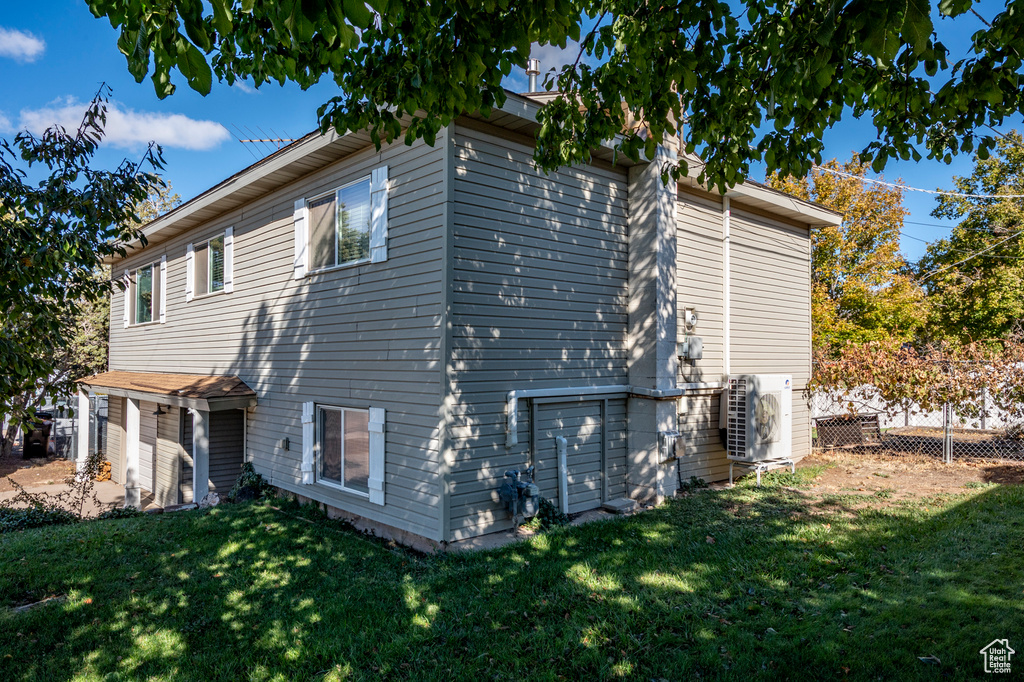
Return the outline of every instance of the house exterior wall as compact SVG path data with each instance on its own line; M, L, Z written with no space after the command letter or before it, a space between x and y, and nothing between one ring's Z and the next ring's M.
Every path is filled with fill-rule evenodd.
M526 400L520 405L519 442L512 450L505 447L505 401L508 390L627 383L626 352L627 251L626 174L622 169L595 165L563 169L546 176L533 167L531 141L510 135L501 137L481 126L465 124L455 127L451 270L449 401L450 405L450 540L510 528L512 523L496 495L505 469L522 469L529 464L532 432ZM543 494L554 498L553 435L555 431L578 434L569 444L570 452L593 451L595 429L600 416L599 402L538 405L540 434L535 455ZM625 470L625 400L614 401L608 425L610 490L623 491ZM569 495L574 507L592 501L597 480L582 462Z
M732 291L731 356L732 374L792 374L793 381L793 456L802 457L811 453L811 428L810 411L805 392L811 371L811 241L808 228L745 210L734 203L732 214Z
M111 312L110 370L237 375L258 393L258 407L248 410L246 457L274 485L375 521L433 539L439 539L438 406L441 384L442 255L444 242L443 195L437 183L447 145L394 144L378 152L366 149L267 194L198 228L130 256L115 265L113 275L167 256L166 324L123 327L124 293L114 293ZM390 167L388 261L331 270L294 280L293 204L296 199L313 196L364 176L383 163ZM372 406L386 408L385 461L385 506L370 504L367 499L317 484L300 485L303 401L361 408ZM185 301L186 245L221 233L227 226L234 226L234 290Z
M181 411L176 407L163 406L162 411L167 413L157 416L157 433L156 454L155 487L153 491L156 505L165 506L179 503L180 460L180 447L179 443Z
M811 352L810 283L811 234L809 228L754 212L733 200L731 204L730 237L730 338L731 374L793 374L793 455L800 458L810 453L810 415L803 392L810 377ZM703 339L703 360L680 363L679 382L721 382L725 373L724 236L722 199L714 195L680 191L678 206L678 309L696 309L699 324L691 333ZM679 476L684 481L693 476L713 481L728 477L728 459L719 437L719 396L716 391L682 398L678 423L683 442L679 454ZM687 335L680 314L679 339Z
M124 425L124 399L116 396L108 396L108 418L106 423L105 450L105 459L111 463L111 480L116 483L124 484L123 459Z

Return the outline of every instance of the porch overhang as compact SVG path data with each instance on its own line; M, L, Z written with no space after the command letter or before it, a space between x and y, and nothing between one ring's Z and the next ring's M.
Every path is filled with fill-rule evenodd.
M248 408L257 406L257 393L235 375L216 376L146 372L131 372L114 370L78 380L77 384L98 392L114 396L154 402L161 404L209 412Z

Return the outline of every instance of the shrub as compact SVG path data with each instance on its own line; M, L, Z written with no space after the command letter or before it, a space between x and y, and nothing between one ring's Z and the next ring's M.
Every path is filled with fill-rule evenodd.
M131 518L142 516L144 512L133 506L127 506L125 507L116 507L103 512L97 516L98 520Z
M265 494L269 494L272 490L272 486L256 471L250 462L245 462L242 467L242 471L228 495L228 499L235 502L245 501L258 499Z
M563 513L549 500L541 497L538 513L536 517L536 522L540 529L544 529L567 525L569 521L568 515Z
M35 505L21 508L0 507L0 533L17 531L46 526L68 524L77 522L78 518L72 513L60 508L41 505Z

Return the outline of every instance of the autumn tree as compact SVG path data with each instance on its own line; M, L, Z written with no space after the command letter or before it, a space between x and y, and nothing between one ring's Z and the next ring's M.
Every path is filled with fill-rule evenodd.
M1020 328L1024 317L1024 197L1024 138L1014 130L998 140L995 154L986 158L976 157L974 170L970 176L954 178L952 194L941 195L932 216L960 221L949 236L930 245L916 268L932 303L928 329L934 338L965 342L1006 338ZM991 195L986 198L965 195Z
M842 224L815 230L812 236L812 324L814 345L821 348L849 341L858 342L888 339L906 341L913 338L926 319L926 307L922 289L916 284L900 251L900 232L906 215L901 188L862 182L868 165L856 156L844 163L832 160L814 169L808 177L802 179L769 177L769 186L800 198L817 202L843 215Z
M418 0L323 0L312 2L256 2L245 0L85 0L92 12L120 31L117 45L138 82L149 76L159 97L172 95L176 73L204 95L215 80L250 79L258 87L270 82L295 82L304 89L327 79L339 89L318 111L322 130L369 130L376 142L398 138L434 140L439 130L464 112L487 112L505 102L504 80L513 68L524 68L534 43L568 47L579 55L545 77L545 87L561 92L540 111L535 158L545 170L584 160L600 143L610 140L628 158L650 157L657 144L681 134L685 150L702 158L698 179L718 185L744 180L752 163L763 161L771 171L802 178L822 158L824 132L847 115L874 122L878 135L860 153L878 171L889 157L950 159L954 154L993 146L989 126L1024 110L1019 37L1024 29L1024 12L1018 0L983 18L970 0L935 0L895 3L888 0L847 1L699 0L666 4L636 0L512 0L429 2ZM943 43L943 35L965 31L972 36L966 58L955 58ZM686 173L685 159L673 173Z
M108 298L113 283L98 274L105 257L126 254L125 242L142 238L136 208L161 183L157 175L142 170L143 164L160 168L159 149L150 146L137 164L126 161L114 170L97 170L90 163L102 139L108 89L104 86L87 108L80 127L71 133L56 125L37 137L27 132L17 133L12 143L0 138L0 239L4 246L0 258L3 285L0 289L0 418L15 425L32 417L42 395L70 395L77 367L96 365L101 352L79 337L105 313L102 300ZM9 454L14 429L9 428L3 443L3 454ZM41 177L34 185L28 177Z

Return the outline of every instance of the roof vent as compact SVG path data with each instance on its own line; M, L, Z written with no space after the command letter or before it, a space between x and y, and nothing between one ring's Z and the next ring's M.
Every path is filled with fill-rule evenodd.
M538 92L537 85L537 78L540 73L540 60L532 58L527 61L526 73L529 78L529 85L528 92Z

